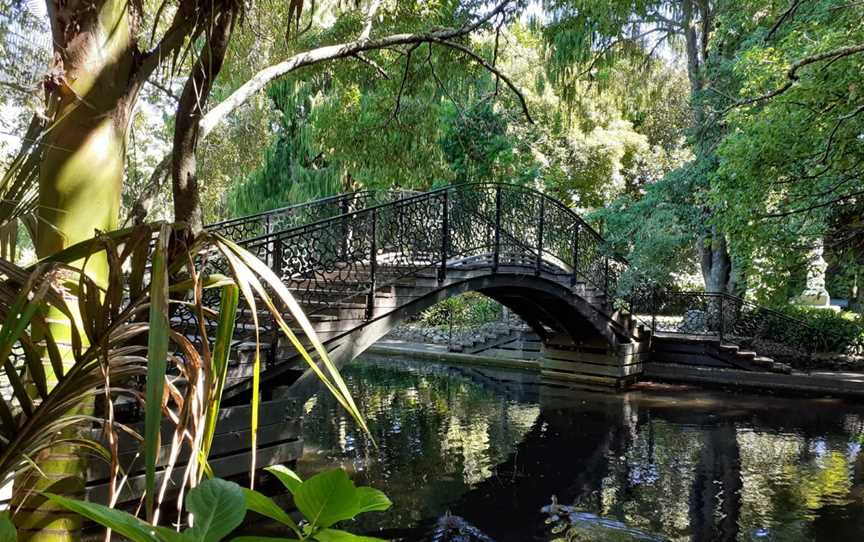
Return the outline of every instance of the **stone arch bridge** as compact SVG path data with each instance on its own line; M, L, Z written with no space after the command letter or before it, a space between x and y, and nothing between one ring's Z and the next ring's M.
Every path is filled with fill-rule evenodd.
M350 193L210 225L209 230L234 240L266 262L296 297L337 366L354 358L401 321L448 297L469 291L478 291L504 304L529 324L542 340L543 377L622 387L637 379L651 358L669 363L786 372L810 359L798 344L811 330L801 323L729 295L633 289L641 293L619 296L619 280L628 263L612 254L601 236L581 217L559 201L534 190L511 184L469 183L427 192ZM265 333L271 340L261 382L290 387L299 396L306 395L315 378L270 324ZM237 348L226 391L231 397L249 390L251 367L242 342ZM239 328L251 336L252 319L247 307L239 318Z

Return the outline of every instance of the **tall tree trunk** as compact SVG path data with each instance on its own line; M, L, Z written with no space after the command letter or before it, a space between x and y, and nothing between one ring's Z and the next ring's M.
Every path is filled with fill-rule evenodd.
M710 153L704 132L706 120L705 110L699 99L699 95L705 88L705 77L704 68L708 55L708 46L713 16L712 17L710 2L698 2L694 0L682 0L682 10L688 78L690 86L691 110L696 141L696 153L699 159L705 159L706 154ZM714 225L706 227L706 231L699 236L702 275L706 291L712 293L731 293L734 289L731 258L725 237ZM710 222L711 212L709 208L705 214L705 222Z
M204 113L203 109L215 79L220 71L228 46L233 29L235 13L229 8L217 14L212 29L198 61L184 86L177 108L173 146L172 169L173 193L175 221L187 223L195 234L203 230L203 218L197 174L196 150L200 131L200 123Z
M706 292L711 293L734 293L735 286L734 282L732 262L724 236L718 233L716 226L711 226L700 238L701 262L701 270Z
M135 54L128 14L129 4L122 0L68 0L64 2L48 2L55 51L50 80L46 85L48 109L54 121L42 144L44 153L39 172L38 226L35 244L38 257L49 256L75 243L93 237L95 231L116 229L124 167L125 146L130 108L137 94L137 85L130 84ZM64 445L47 449L35 459L43 474L16 481L13 488L14 518L21 540L57 541L74 540L79 536L80 519L46 502L33 491L49 491L83 497L86 460L78 446ZM70 321L59 313L49 315L50 331L57 340L67 368L72 365ZM106 259L94 258L88 262L86 272L103 285L107 279ZM77 412L92 410L92 402L78 407Z

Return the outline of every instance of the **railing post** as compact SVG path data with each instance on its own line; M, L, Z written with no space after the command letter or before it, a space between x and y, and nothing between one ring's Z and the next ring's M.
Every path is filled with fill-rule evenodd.
M718 307L719 313L719 328L718 332L719 336L719 340L722 344L724 337L724 314L723 305L724 295L720 294Z
M581 228L581 223L577 222L574 228L572 259L572 269L571 286L575 286L578 281L579 244L579 235Z
M441 242L441 259L438 277L439 282L444 280L446 276L446 268L448 255L449 241L449 203L448 192L446 189L443 193L442 205Z
M281 279L282 273L282 254L283 250L281 237L277 236L271 240L273 245L271 253L271 259L270 266L274 273Z
M540 195L540 205L538 231L538 240L536 260L535 272L536 276L540 274L541 270L543 251L545 217L545 196Z
M609 272L610 268L609 263L609 258L608 253L604 258L604 292L608 294L609 292ZM609 301L609 299L606 300Z
M366 318L370 319L374 316L375 302L376 281L377 259L377 211L373 209L371 215L371 228L370 251L370 290L367 299Z
M500 239L501 217L501 187L496 185L495 200L495 206L496 204L495 215L494 249L493 256L493 271L497 272L499 266L500 256Z
M349 235L348 226L348 221L346 217L349 211L349 204L348 197L341 197L340 208L342 218L341 222L342 236L341 254L343 261L347 258L348 248L348 239Z
M272 232L270 218L270 214L265 215L264 232L265 235L270 235ZM266 263L268 263L272 269L275 265L275 260L273 257L275 250L275 246L273 251L271 251L270 257L270 261Z
M652 286L651 293L651 326L652 338L656 332L657 305L657 298L658 294L656 286Z

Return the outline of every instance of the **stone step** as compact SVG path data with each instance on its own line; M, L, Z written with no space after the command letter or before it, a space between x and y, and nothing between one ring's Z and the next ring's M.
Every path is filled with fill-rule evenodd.
M762 356L754 356L751 361L755 365L763 367L773 367L774 363L773 359L768 357Z

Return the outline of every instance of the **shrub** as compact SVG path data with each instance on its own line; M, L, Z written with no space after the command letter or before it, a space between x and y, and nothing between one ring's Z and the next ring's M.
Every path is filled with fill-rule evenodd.
M388 510L392 503L381 491L367 486L356 487L342 468L322 472L304 481L288 468L277 465L266 469L280 480L292 496L295 505L305 520L299 524L270 498L254 490L242 488L234 482L218 479L206 480L189 492L186 498L186 511L194 517L195 525L181 532L159 526L154 526L128 513L98 504L45 493L47 498L70 511L85 517L109 529L134 542L219 542L226 539L243 521L249 510L280 523L296 535L296 539L257 537L235 537L231 542L313 542L386 542L377 538L356 536L333 527L337 523L354 518L363 513ZM7 515L0 515L0 535L7 535L4 541L15 531Z
M419 321L428 326L452 326L456 328L477 326L489 322L497 321L501 314L501 305L495 301L477 292L469 292L461 295L452 297L440 302L421 313Z
M852 347L864 341L864 321L859 314L847 311L836 312L828 310L796 305L787 305L777 308L780 312L788 316L805 322L816 331L817 341L815 345L802 344L801 347L813 347L815 351L828 352L846 352Z

